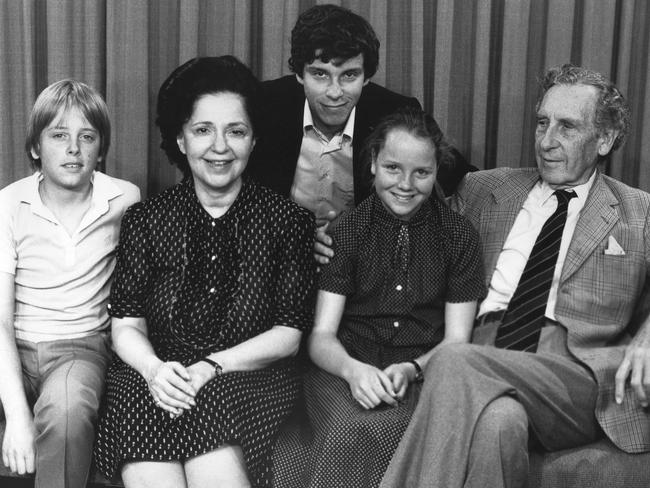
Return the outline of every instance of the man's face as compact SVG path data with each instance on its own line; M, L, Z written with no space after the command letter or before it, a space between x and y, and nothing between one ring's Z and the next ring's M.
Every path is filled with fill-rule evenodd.
M610 151L616 135L612 130L599 134L595 124L595 112L597 100L597 89L593 86L577 84L579 85L555 85L546 92L537 112L537 123L535 137L536 162L542 179L555 189L571 187L586 183L596 167L598 155L604 156Z
M305 65L302 76L296 75L297 80L304 86L305 95L310 108L315 126L326 136L330 138L343 129L352 110L359 100L363 87L370 81L364 77L363 54L345 60L335 59L325 63L320 60L317 56L313 62Z

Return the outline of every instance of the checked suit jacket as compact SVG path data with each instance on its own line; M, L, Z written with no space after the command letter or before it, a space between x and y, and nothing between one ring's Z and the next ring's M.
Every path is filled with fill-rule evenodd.
M572 354L591 369L598 383L599 392L595 414L606 435L620 448L631 453L650 451L650 412L639 407L628 384L623 405L616 405L614 398L614 376L623 358L625 348L647 314L650 265L650 195L607 176L598 173L579 217L561 274L555 313L557 321L567 329L568 347ZM500 168L468 174L451 204L474 224L482 240L487 286L490 281L503 245L528 194L539 178L536 168ZM605 253L610 235L624 248L624 256Z

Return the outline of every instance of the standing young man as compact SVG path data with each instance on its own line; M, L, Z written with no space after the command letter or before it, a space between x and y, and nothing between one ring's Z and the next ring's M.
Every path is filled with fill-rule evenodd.
M3 464L19 474L36 472L36 488L85 488L90 465L95 423L110 354L107 303L121 218L126 209L141 198L137 186L95 171L97 164L105 159L110 144L110 125L107 108L100 95L85 84L70 79L49 85L37 98L29 120L26 150L37 172L0 190L0 371L0 398L6 419L6 428L2 446Z
M371 82L379 63L379 42L373 29L366 20L347 9L333 5L317 5L301 13L292 31L290 67L294 74L264 83L263 125L247 171L259 182L290 198L315 213L320 229L343 211L350 209L370 195L372 181L369 168L364 165L360 154L365 140L380 119L403 106L421 107L417 99L403 96ZM457 159L439 165L437 180L446 193L451 193L470 167L456 151Z

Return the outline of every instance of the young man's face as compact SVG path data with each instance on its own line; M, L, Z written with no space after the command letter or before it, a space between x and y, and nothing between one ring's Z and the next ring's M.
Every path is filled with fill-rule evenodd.
M58 188L72 190L82 190L90 184L92 174L101 158L99 156L101 140L99 133L86 119L78 108L74 107L67 110L61 109L53 121L41 132L39 140L39 149L31 149L32 157L40 160L42 173L47 184Z
M325 63L319 59L317 51L317 57L313 62L305 65L302 76L296 75L297 80L304 86L305 95L309 105L316 128L329 138L342 130L345 125L352 110L358 102L363 88L370 80L365 78L363 64L364 60L362 54L346 60L335 59Z

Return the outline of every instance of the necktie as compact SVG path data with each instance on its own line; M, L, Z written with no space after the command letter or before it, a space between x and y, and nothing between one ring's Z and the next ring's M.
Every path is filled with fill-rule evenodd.
M499 328L495 342L496 347L534 352L536 351L541 329L545 321L544 316L561 241L563 230L566 222L568 205L571 198L576 197L575 193L557 189L554 193L558 201L557 208L544 224L537 238L513 296Z

